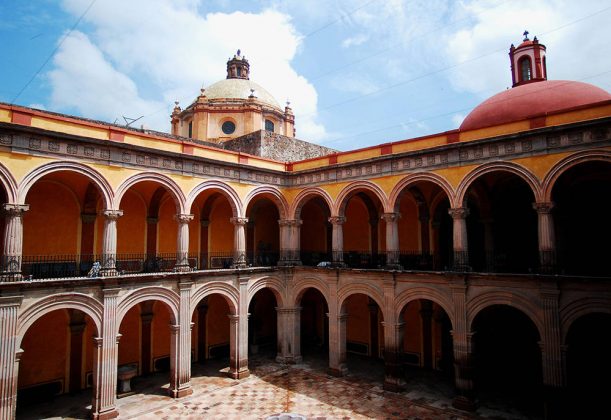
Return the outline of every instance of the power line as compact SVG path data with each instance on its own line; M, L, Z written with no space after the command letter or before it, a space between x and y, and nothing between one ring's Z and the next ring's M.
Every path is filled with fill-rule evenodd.
M12 100L11 103L15 103L15 102L39 74L51 59L57 52L67 38L76 28L84 17L89 11L96 1L97 0L92 0L90 4L80 16L75 23L71 28L62 38L58 44L51 53L45 60L35 73L29 80L22 88Z
M344 14L339 18L326 24L319 28L310 32L303 36L303 39L307 38L317 33L322 31L335 24L343 20L372 3L379 0L371 0L367 2L345 14Z

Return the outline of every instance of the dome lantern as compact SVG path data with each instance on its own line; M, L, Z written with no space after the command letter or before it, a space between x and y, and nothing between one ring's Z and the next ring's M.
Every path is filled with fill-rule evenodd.
M228 60L227 65L227 79L242 79L249 80L249 63L245 56L241 56L241 51L238 49L236 54L232 58Z
M540 44L536 36L531 41L528 37L529 32L525 30L523 42L517 48L512 44L510 48L509 53L511 68L513 87L519 86L528 83L547 80L546 58L546 45Z

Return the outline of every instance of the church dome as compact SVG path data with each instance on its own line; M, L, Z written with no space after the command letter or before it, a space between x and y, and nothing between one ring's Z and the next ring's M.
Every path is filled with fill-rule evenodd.
M546 80L520 85L506 90L491 97L479 105L468 115L460 126L460 130L470 130L523 120L531 117L604 101L611 100L611 94L602 89L587 83L571 81L555 80Z
M274 97L269 92L259 85L251 80L238 78L228 78L215 83L205 89L206 98L211 100L220 99L241 99L245 100L249 99L249 96L254 95L257 100L280 110L280 106Z

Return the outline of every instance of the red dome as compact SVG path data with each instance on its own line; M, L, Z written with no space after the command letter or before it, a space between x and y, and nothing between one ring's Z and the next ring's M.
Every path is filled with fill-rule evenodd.
M602 89L586 83L571 81L554 80L529 83L506 90L491 97L479 105L468 115L460 126L460 130L469 130L523 120L535 116L603 101L611 100L611 94Z

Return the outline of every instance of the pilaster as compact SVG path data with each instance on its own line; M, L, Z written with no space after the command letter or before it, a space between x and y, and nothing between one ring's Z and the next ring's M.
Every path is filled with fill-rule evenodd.
M0 419L11 419L15 418L17 397L18 377L19 362L22 352L17 347L17 333L18 311L22 301L22 296L17 296L13 297L0 297L0 371L2 374L0 377Z
M280 347L276 360L277 362L289 364L298 363L302 360L300 350L301 350L300 335L300 323L301 307L286 307L284 308L276 308L278 323L278 340Z
M250 373L248 367L248 287L249 277L238 277L239 303L237 315L229 315L230 321L230 376L235 379L241 379L247 377Z
M171 367L171 380L170 387L168 391L173 398L180 398L192 394L193 391L190 384L191 374L191 331L192 327L190 309L191 292L193 283L188 281L178 283L180 300L179 305L179 314L178 325L171 326L172 338Z

